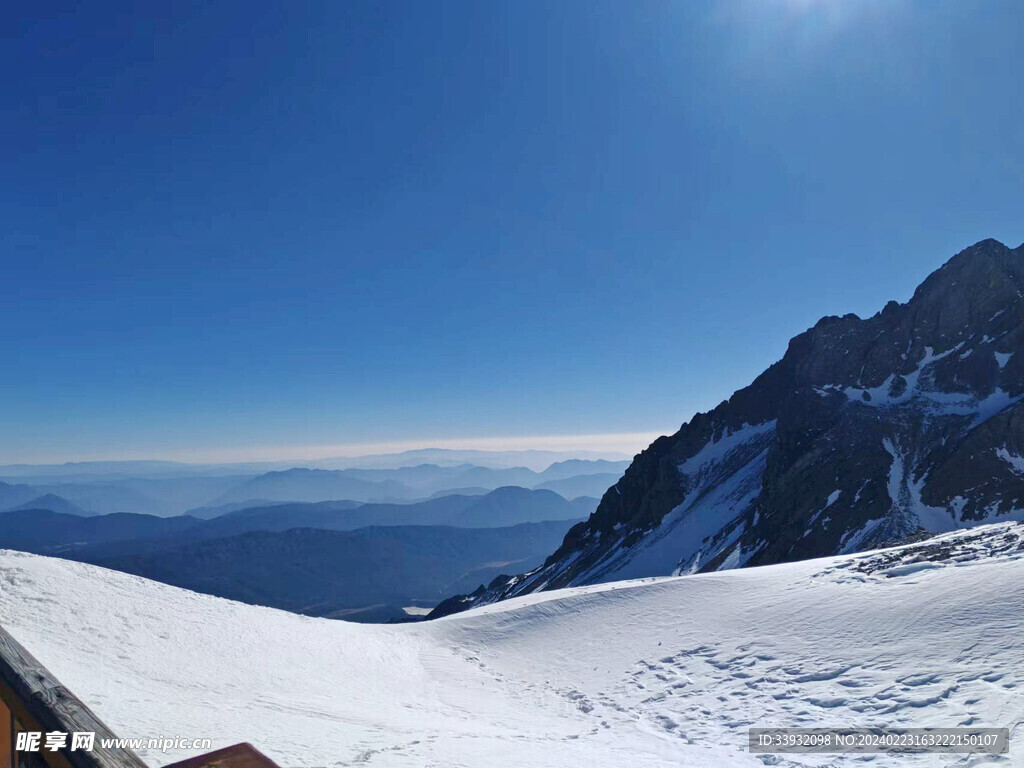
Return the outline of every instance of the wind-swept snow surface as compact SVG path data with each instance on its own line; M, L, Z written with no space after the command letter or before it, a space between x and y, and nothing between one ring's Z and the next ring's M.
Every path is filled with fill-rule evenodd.
M427 624L375 626L308 618L214 598L83 564L11 552L0 553L0 621L122 737L211 737L215 747L249 740L283 766L550 767L833 765L1024 766L1024 524L1006 523L947 534L899 549L783 565L663 579L615 583L528 595ZM813 755L753 756L745 751L748 726L961 726L1010 727L1011 754L1004 756L934 755ZM192 755L143 753L144 759L157 766Z

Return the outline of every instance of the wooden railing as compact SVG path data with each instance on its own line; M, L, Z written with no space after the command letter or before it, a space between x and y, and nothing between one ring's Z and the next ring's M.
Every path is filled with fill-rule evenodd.
M0 768L149 768L143 760L128 748L103 746L104 741L118 738L87 706L65 687L25 648L0 626ZM278 768L273 762L250 745L244 743L185 760L167 768ZM51 732L67 734L67 745L55 751L47 750L43 741L38 751L16 751L18 732L45 734ZM71 749L73 733L95 733L92 750Z

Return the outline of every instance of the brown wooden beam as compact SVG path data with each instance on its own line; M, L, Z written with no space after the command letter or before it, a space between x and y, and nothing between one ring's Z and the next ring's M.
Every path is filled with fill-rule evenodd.
M241 743L169 765L164 768L279 768L276 764L248 743Z
M131 750L124 748L104 748L100 740L117 738L109 728L82 702L67 689L33 656L5 630L0 626L0 696L27 730L68 732L68 748L53 752L45 751L38 754L42 760L61 768L146 768L145 763ZM70 750L70 734L75 732L95 732L95 745L92 751Z

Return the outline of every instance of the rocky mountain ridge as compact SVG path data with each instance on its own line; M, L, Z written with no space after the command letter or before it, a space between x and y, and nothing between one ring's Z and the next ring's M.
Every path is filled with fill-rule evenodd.
M1024 345L1024 246L1014 249L987 239L957 254L920 285L908 303L890 302L871 318L827 317L791 340L785 355L750 384L708 413L698 413L675 434L659 438L637 457L587 521L572 528L542 568L527 574L495 579L488 588L441 604L437 616L528 592L629 578L676 574L782 562L862 550L924 532L933 533L1024 516L1024 355L1016 354Z

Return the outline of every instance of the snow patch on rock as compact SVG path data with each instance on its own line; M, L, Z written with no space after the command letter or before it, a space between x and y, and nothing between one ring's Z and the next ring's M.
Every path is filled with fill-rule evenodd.
M1018 475L1024 476L1024 457L1011 452L1005 447L996 450L996 455L1008 464L1013 472Z
M683 474L693 476L709 465L719 463L727 457L729 453L749 442L775 430L777 421L773 420L755 425L744 424L737 430L724 429L721 434L707 443L694 455L679 465L678 469Z
M957 529L957 522L946 509L929 506L922 501L922 490L928 475L915 478L913 466L907 466L911 463L892 440L885 438L882 445L892 458L887 488L892 505L892 513L904 520L903 530L908 533L919 527L930 532L943 532Z

